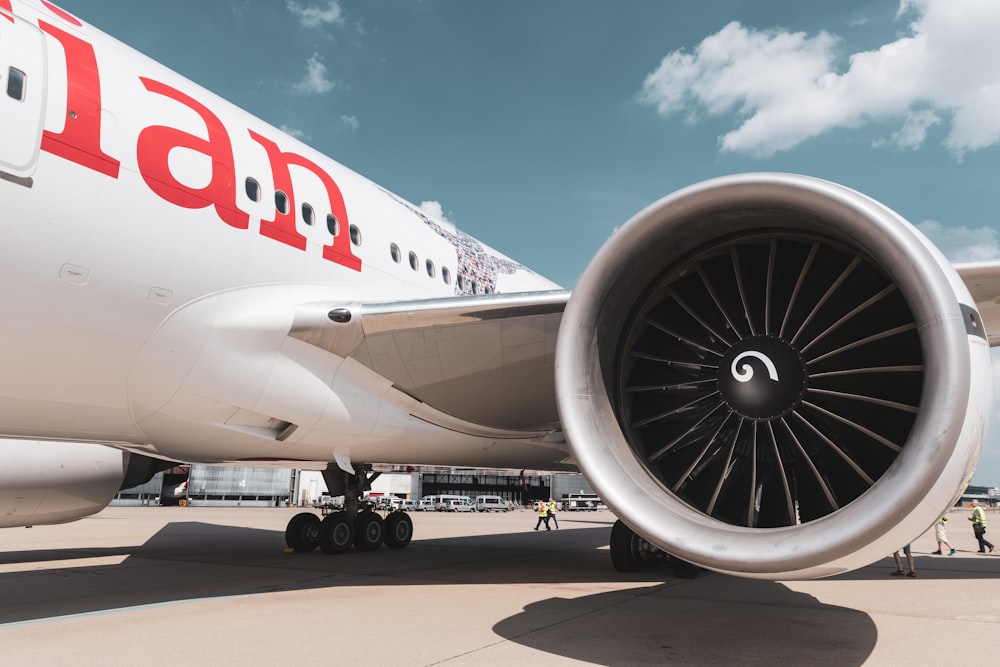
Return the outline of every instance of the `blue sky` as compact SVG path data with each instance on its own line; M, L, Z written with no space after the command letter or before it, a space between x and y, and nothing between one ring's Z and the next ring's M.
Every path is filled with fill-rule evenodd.
M887 204L926 232L954 262L1000 259L997 217L1000 201L1000 6L993 0L851 0L813 4L798 0L634 1L615 3L586 0L510 0L501 3L466 0L175 0L168 2L61 0L62 7L415 203L427 202L462 229L566 287L572 287L594 253L613 231L641 208L676 189L706 178L746 171L792 171L839 181ZM995 416L976 482L1000 485L1000 416Z

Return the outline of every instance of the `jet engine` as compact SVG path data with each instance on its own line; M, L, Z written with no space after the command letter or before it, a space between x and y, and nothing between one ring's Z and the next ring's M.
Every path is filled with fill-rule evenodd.
M105 508L118 490L135 486L149 480L155 473L175 464L127 452L99 444L2 439L0 443L0 528L7 527L65 523L91 515Z
M788 174L747 174L707 181L670 195L637 214L610 239L591 262L573 292L561 324L556 353L557 396L563 427L578 463L597 492L629 528L663 551L705 568L746 577L784 579L830 576L856 568L892 553L927 529L958 499L977 462L993 389L988 341L967 289L942 255L916 229L888 208L857 192L826 181Z

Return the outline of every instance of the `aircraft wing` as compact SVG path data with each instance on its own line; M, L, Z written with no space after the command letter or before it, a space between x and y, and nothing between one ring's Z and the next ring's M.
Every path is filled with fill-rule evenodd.
M1000 262L983 262L957 265L955 267L975 301L985 328L991 346L1000 346Z
M512 430L549 430L558 425L554 383L554 353L559 325L570 291L555 291L458 297L387 303L329 304L315 303L297 311L290 335L303 341L343 357L350 357L392 382L396 388L446 414L479 425Z

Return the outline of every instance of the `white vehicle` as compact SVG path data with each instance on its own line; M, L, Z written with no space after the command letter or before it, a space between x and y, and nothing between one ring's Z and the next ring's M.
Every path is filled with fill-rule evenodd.
M621 520L612 531L610 555L617 569L638 569L643 554L669 553L699 566L741 576L782 580L839 574L883 558L932 524L953 502L975 469L992 404L991 344L1000 342L1000 262L952 266L916 227L868 196L828 181L792 174L737 174L690 185L644 208L611 235L569 291L252 115L46 1L0 0L0 468L0 527L61 523L96 513L121 489L137 485L173 463L323 465L327 488L345 496L343 511L298 514L286 525L286 544L296 552L406 547L413 523L405 511L382 516L358 507L378 464L580 471Z
M456 495L439 495L435 497L435 509L438 511L449 511L452 501L458 501L472 505L472 500L468 496Z
M453 497L446 500L443 506L443 511L450 512L471 512L476 511L476 507L470 499L466 497Z
M416 507L417 511L435 511L437 504L437 498L434 496L428 496L421 499L418 503Z
M395 510L400 508L404 499L391 495L371 497L368 499L371 500L375 503L376 508L390 511Z
M405 511L416 511L418 505L417 501L410 499L402 499L399 505L398 509Z
M509 508L507 501L503 498L499 496L483 495L475 497L475 511L482 512L501 511L506 512Z
M562 509L566 511L591 511L596 510L601 503L599 497L595 494L564 494L562 501Z

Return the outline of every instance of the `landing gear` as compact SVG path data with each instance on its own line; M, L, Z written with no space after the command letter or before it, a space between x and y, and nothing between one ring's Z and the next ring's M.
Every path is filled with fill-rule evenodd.
M294 516L289 522L286 529L285 536L287 546L298 553L306 553L315 550L318 546L320 519L313 513L301 513Z
M353 474L347 473L332 463L323 474L331 495L344 495L344 509L321 518L311 513L296 514L289 522L285 532L286 545L297 553L311 552L318 547L326 554L339 554L348 551L352 545L359 551L375 551L384 543L390 548L405 548L411 541L413 534L412 519L403 511L393 511L384 518L376 512L362 505L362 499L379 473L371 473L371 466L355 465Z
M610 542L610 551L612 563L616 570L620 572L636 572L644 566L652 565L656 558L659 550L634 532L620 520L616 520L612 528Z
M682 560L663 551L635 533L618 519L612 527L610 542L610 551L612 563L616 570L620 572L635 572L645 567L654 567L663 562L669 563L674 576L680 578L691 578L696 577L700 570L697 566Z
M377 549L382 545L385 535L385 526L382 517L374 511L368 510L358 514L355 523L355 529L354 544L357 549L361 551L372 551Z
M386 531L385 542L386 546L390 548L405 548L411 541L413 534L413 530L412 519L404 512L398 511L390 514L386 517L385 524Z
M345 553L351 546L354 533L353 523L347 512L336 512L325 517L319 525L319 546L324 553L331 554Z

